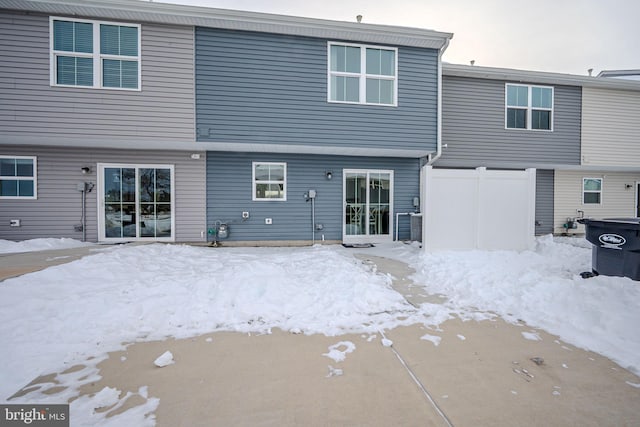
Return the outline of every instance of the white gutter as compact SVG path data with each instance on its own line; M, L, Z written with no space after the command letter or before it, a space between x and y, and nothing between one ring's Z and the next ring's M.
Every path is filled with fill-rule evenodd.
M435 157L432 152L428 157L428 161L426 165L429 166L441 157L442 153L442 56L449 44L450 39L446 39L444 44L438 53L437 72L437 136L436 134L437 147Z

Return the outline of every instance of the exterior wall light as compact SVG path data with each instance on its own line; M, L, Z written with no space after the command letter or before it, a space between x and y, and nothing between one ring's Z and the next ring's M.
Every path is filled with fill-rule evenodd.
M333 176L332 171L326 171L325 174L327 180L331 180Z
M82 167L81 170L83 174L87 174L90 173L91 170L90 167L84 166L86 167Z

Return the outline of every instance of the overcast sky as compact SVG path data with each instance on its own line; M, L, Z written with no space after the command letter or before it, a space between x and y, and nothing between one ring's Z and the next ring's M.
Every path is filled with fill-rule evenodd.
M363 15L363 22L424 28L454 33L454 37L444 56L446 62L466 64L475 59L475 65L546 71L586 75L589 68L594 68L594 75L605 69L640 69L640 0L398 0L318 0L314 1L298 0L154 0L175 3L345 21L355 21L357 14Z

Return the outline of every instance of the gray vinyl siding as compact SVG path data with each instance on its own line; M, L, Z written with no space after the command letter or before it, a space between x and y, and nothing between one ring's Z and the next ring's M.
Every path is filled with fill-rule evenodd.
M505 81L478 79L444 75L443 80L443 143L447 145L440 160L436 164L440 166L481 166L520 165L524 167L535 167L541 165L580 165L581 121L581 88L569 86L554 86L554 106L553 131L540 131L505 129Z
M211 29L197 27L196 32L196 74L197 140L229 143L334 146L415 149L436 151L437 54L436 50L405 47L398 47L398 107L331 103L327 102L327 40L314 38Z
M316 232L316 239L342 240L343 202L343 169L385 169L394 171L394 212L413 212L413 197L419 197L419 159L383 158L256 153L207 152L207 223L210 228L217 221L228 223L230 232L228 240L239 241L284 240L312 240L311 203L305 201L303 196L310 188L318 191L315 203L315 222L323 224L325 229ZM252 161L287 162L287 201L252 201ZM400 220L399 239L410 238L409 220L405 217ZM244 222L240 216L244 210L250 212L250 218ZM327 170L333 171L333 178L327 181L325 174ZM272 225L266 225L264 218L272 218Z
M535 218L536 222L535 231L535 235L541 235L553 233L554 211L554 170L536 170L536 187Z
M141 91L136 91L50 86L49 17L17 14L0 11L0 101L0 142L10 142L10 136L44 136L48 135L105 138L153 138L157 140L194 140L193 27L141 24ZM87 145L91 146L91 139L87 139Z
M37 200L22 200L0 199L0 239L13 240L22 240L49 237L82 239L82 232L74 231L74 224L81 224L81 193L77 191L76 185L84 181L96 183L97 163L158 164L174 165L175 180L175 241L202 241L201 232L206 232L205 217L205 152L201 153L201 159L195 160L190 158L190 152L90 149L67 149L61 148L4 146L0 145L0 155L8 155L37 156L37 176L38 196ZM97 198L98 188L96 184L92 192L87 193L87 241L97 241ZM22 227L9 227L9 219L21 219ZM80 169L87 165L92 169L89 174L83 175Z

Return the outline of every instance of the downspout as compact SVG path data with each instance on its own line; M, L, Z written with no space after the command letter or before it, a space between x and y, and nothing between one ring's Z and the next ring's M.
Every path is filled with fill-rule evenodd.
M428 160L426 164L427 166L431 165L441 157L442 153L442 56L449 44L450 40L448 37L442 47L438 52L437 71L437 133L436 137L437 147L435 157L432 153L428 155Z

